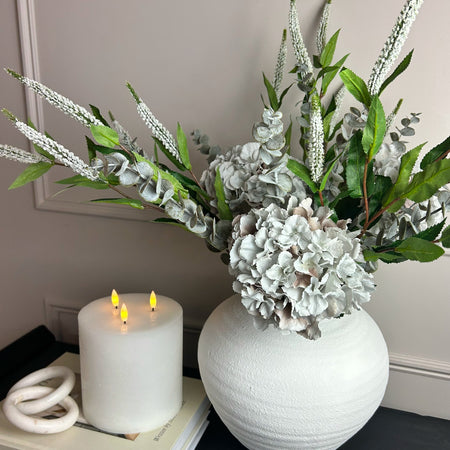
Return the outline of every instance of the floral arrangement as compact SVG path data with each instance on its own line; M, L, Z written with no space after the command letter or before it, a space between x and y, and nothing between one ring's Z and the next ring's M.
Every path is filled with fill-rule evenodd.
M88 163L47 135L36 130L32 123L24 123L7 110L2 111L34 145L35 153L4 145L0 145L0 155L29 165L10 186L14 189L38 178L55 166L69 166L77 175L58 181L64 185L114 190L118 198L100 198L92 201L116 203L140 209L152 208L167 216L156 221L177 224L203 238L210 249L219 253L235 279L233 287L258 326L272 325L314 340L320 336L319 321L347 314L367 301L375 287L372 274L378 262L397 263L408 260L431 261L439 258L450 245L450 227L444 228L446 211L450 203L450 192L446 186L450 181L450 138L425 153L415 170L423 144L409 150L404 138L415 134L414 126L420 122L419 114L411 114L400 121L401 127L393 130L402 101L387 115L380 98L384 89L410 65L412 51L392 70L423 0L407 0L375 64L367 82L344 66L347 55L338 61L333 61L339 30L328 39L327 30L332 0L326 0L317 34L317 54L311 58L303 42L295 0L290 0L289 31L296 60L296 66L289 72L293 78L292 85L281 91L287 51L287 30L283 33L273 81L263 78L267 93L261 121L253 125L253 141L224 151L210 144L207 136L196 130L191 134L199 151L207 156L209 166L198 181L193 172L189 157L187 138L179 123L175 137L158 120L134 89L128 84L139 115L148 126L154 138L154 154L150 157L111 114L108 120L91 104L91 112L36 81L7 70L10 74L54 106L89 128L93 138L87 137ZM294 85L300 92L298 117L286 127L281 110L283 100ZM350 94L358 104L343 112L343 97ZM290 142L294 125L300 130L299 150ZM159 151L165 155L172 167L159 160ZM131 196L121 187L134 187L136 195Z

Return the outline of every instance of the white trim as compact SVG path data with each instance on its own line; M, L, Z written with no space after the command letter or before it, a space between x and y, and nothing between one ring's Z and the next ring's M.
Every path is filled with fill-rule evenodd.
M34 182L35 209L69 213L98 216L141 221L147 221L155 219L155 213L151 211L142 211L124 206L108 204L94 204L86 202L56 199L49 189L49 181L46 174ZM22 62L23 75L40 82L39 58L35 8L35 0L16 0ZM29 89L25 89L26 108L27 116L41 132L45 131L43 100L36 94Z
M395 353L389 353L390 365L390 369L395 371L441 379L450 381L450 363L445 361L432 360L427 358Z

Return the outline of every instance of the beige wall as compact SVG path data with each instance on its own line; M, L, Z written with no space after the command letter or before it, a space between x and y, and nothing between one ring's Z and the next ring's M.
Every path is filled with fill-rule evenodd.
M179 120L186 132L198 127L224 148L251 140L251 127L261 114L262 70L271 77L282 28L286 25L288 1L250 0L167 2L163 0L96 1L35 0L36 52L41 81L83 105L92 103L113 114L151 150L151 139L136 113L123 81L129 80L165 125L174 131ZM198 328L215 305L231 293L231 281L224 266L215 255L208 252L200 240L178 229L136 220L96 216L80 202L93 198L90 190L51 196L59 190L50 183L8 192L7 188L22 168L15 163L3 160L0 165L0 311L1 315L0 348L40 323L49 323L49 304L78 307L117 288L118 292L155 290L178 300L183 305L188 325ZM449 296L446 280L450 263L447 257L436 263L424 265L412 263L381 268L377 276L379 288L368 308L384 332L391 353L393 369L385 405L450 418ZM422 112L422 120L412 144L428 140L430 147L445 139L450 120L448 105L449 42L446 34L450 5L447 0L433 0L424 5L405 49L416 48L411 69L383 94L386 110L401 97L405 98L403 113ZM403 1L380 0L376 2L341 0L334 5L329 31L342 27L338 56L351 51L348 65L366 79ZM1 65L23 71L16 1L2 0L0 8ZM64 145L82 155L86 130L60 113L44 106L45 129ZM0 104L25 119L26 113L24 92L19 84L4 74L0 76ZM311 37L318 19L319 1L298 0L304 34ZM26 143L6 120L0 118L0 142L27 148ZM205 163L199 154L193 159L199 175ZM48 180L67 176L62 171ZM40 209L35 209L35 193ZM102 213L119 215L106 209Z

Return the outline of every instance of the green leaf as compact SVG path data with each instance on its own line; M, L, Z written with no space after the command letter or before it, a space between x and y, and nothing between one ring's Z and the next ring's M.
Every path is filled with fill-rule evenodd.
M136 152L132 152L134 156L138 162L144 162L148 164L153 170L154 174L152 178L156 181L160 177L168 181L173 185L175 192L181 192L183 198L188 198L188 192L178 180L171 174L161 169L152 162L147 159Z
M186 136L179 122L177 125L177 140L179 153L182 163L187 170L189 170L192 168L189 157L189 153L187 145L187 141Z
M174 225L179 227L187 231L188 231L187 227L183 224L174 219L170 218L162 217L163 218L158 218L152 221L155 223L160 223Z
M441 237L441 244L446 248L450 248L450 226L447 226L443 231Z
M9 187L9 190L17 188L37 179L47 172L54 164L46 162L41 161L36 163L29 164L26 168L14 181Z
M402 73L406 70L410 63L413 53L414 50L411 50L411 51L400 63L392 73L383 83L380 88L379 92L379 96L383 90Z
M55 157L45 150L43 149L35 143L33 143L33 146L36 152L40 154L48 159L53 162L55 159ZM37 131L37 130L34 124L31 120L32 119L28 119L28 125L32 128Z
M130 206L137 209L144 209L144 207L143 203L139 200L135 199L123 198L104 198L102 199L97 199L91 200L91 202L96 203L109 203L125 205Z
M363 149L361 141L362 137L362 133L359 129L352 137L349 143L346 172L346 180L348 188L350 191L350 196L354 198L358 198L363 196L363 187L364 168L366 160L366 156Z
M349 92L359 101L369 107L371 102L371 97L365 82L353 72L349 69L345 69L340 72L340 76L344 84Z
M332 111L323 118L323 126L324 136L327 141L329 140L330 127L330 123L335 111Z
M304 165L293 159L289 159L286 166L288 169L305 182L309 187L313 193L317 192L318 190L317 186L311 178L309 169Z
M293 82L291 85L284 89L280 95L278 103L278 108L280 108L282 104L282 102L285 96L293 85L295 84Z
M330 65L332 61L334 54L338 37L339 35L340 30L338 30L338 31L334 33L328 42L325 46L320 56L320 63L322 67L325 67Z
M103 181L97 180L91 180L81 175L77 175L57 181L55 182L58 184L70 185L75 186L86 187L96 189L108 189L109 187L107 183Z
M95 117L107 127L109 127L109 125L107 121L105 120L100 111L99 108L91 104L88 106L90 106L92 113Z
M329 166L327 170L322 179L319 189L319 191L323 191L325 189L326 183L330 174L339 158L338 156Z
M423 169L429 164L435 161L441 157L450 150L450 135L448 138L443 141L443 142L436 146L427 153L422 160L420 166L421 169Z
M286 152L289 156L291 151L291 146L292 128L292 122L291 120L289 126L287 129L285 135L285 144Z
M221 178L219 168L216 168L216 174L215 181L214 185L216 193L218 210L220 219L225 220L232 220L233 216L228 204L226 202L225 194L224 189Z
M385 114L381 103L378 96L374 96L370 105L367 122L363 132L362 140L361 142L365 153L369 155L369 161L372 160L379 149L384 139L386 129Z
M322 80L321 89L321 93L323 96L326 92L330 84L343 65L349 55L349 53L342 58L333 66L332 65L333 70L331 70L325 73Z
M450 159L442 159L444 160L436 161L430 164L421 172L415 174L406 190L402 195L402 198L407 198L416 202L421 202L426 200L432 196L439 188L450 182Z
M106 126L100 125L91 125L90 128L93 136L97 143L101 145L109 148L113 148L120 145L118 135L116 131Z
M318 55L313 55L313 66L316 68L321 68L321 66L320 59ZM297 72L297 68L295 68L289 73L293 73Z
M86 136L86 141L88 149L89 159L90 161L94 158L96 157L96 152L106 155L114 153L119 153L126 157L130 162L132 162L132 158L130 154L124 150L106 147L101 145L95 144L90 138Z
M383 206L386 206L390 203L396 198L400 197L402 193L408 185L411 174L421 150L425 143L416 147L405 154L401 158L401 162L399 170L399 174L397 179L395 183L390 190L386 191L386 195L383 199Z
M405 260L405 258L401 255L397 253L393 252L380 252L380 253L367 249L363 251L363 253L364 259L369 262L371 261L375 261L379 259L387 263L397 262L401 262Z
M422 239L429 241L433 241L437 238L443 227L446 221L446 219L445 219L439 223L432 226L416 234L414 237Z
M416 237L410 237L402 242L396 249L397 252L400 253L408 259L423 262L429 262L434 260L440 257L445 251L439 246L433 243L426 240L420 239Z
M369 216L372 217L382 206L382 200L387 192L392 186L392 182L390 177L385 177L380 175L376 176L372 192L369 201Z
M279 105L276 92L269 80L266 77L263 72L263 78L265 86L267 91L270 104L270 105L275 112L279 109Z
M179 170L184 171L186 170L186 167L181 163L166 149L161 141L155 137L153 137L154 140L158 147L164 154Z
M347 196L345 196L338 201L334 206L334 209L339 219L353 219L357 217L362 211L361 203L360 198L354 198Z

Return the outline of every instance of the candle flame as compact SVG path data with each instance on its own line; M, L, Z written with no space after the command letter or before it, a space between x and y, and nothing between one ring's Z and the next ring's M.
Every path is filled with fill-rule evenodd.
M119 297L117 291L114 289L113 288L111 295L111 301L113 306L117 309L118 307L119 301Z
M152 310L153 311L156 307L157 303L157 299L154 291L152 291L150 297L150 306Z
M120 317L121 315L121 319L125 324L127 321L128 317L128 313L127 308L125 304L126 303L123 303L121 308Z

